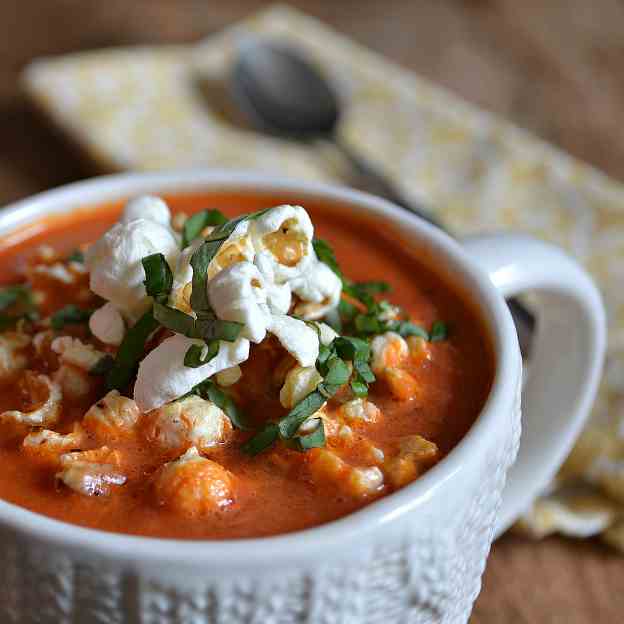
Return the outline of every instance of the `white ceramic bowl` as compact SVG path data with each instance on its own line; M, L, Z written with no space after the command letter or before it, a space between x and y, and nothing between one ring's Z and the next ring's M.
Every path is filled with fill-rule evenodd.
M506 235L475 238L462 245L417 218L383 200L354 191L245 173L195 171L111 176L74 184L8 206L0 215L0 236L43 215L143 193L229 189L287 194L304 206L308 198L331 200L346 219L351 212L370 213L399 225L408 243L430 251L441 268L477 302L495 345L496 371L492 391L483 410L469 432L444 460L409 486L349 516L320 527L278 537L215 542L163 540L112 534L69 525L0 501L0 622L5 623L227 623L447 623L465 623L478 593L488 551L496 531L506 528L551 477L578 434L595 394L604 352L604 313L598 293L588 276L571 260L555 248L527 238ZM521 360L514 327L500 292L507 296L529 288L541 293L534 362L524 392L525 432L518 461L503 492L507 473L516 456L520 437Z

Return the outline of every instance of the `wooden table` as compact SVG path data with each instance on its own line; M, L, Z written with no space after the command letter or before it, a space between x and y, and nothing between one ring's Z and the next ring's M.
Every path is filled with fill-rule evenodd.
M620 179L624 179L624 0L489 0L453 1L345 0L338 2L313 1L292 3L321 18L357 40L488 109L496 111ZM24 0L2 4L0 50L0 204L91 174L74 153L28 111L17 92L16 79L20 68L34 56L123 44L192 41L266 5L256 0L231 0L226 2L147 0L54 0ZM475 624L523 623L610 624L624 621L624 560L598 544L551 539L536 544L509 535L495 543L473 618Z

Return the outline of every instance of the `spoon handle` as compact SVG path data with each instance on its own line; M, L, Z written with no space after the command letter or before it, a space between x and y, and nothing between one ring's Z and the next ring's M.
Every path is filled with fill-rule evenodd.
M350 163L355 171L361 179L367 190L384 198L399 206L412 212L421 218L453 236L449 229L428 210L423 206L414 201L409 200L398 190L394 184L373 165L359 154L341 138L334 136L333 141L335 145L342 154Z
M370 163L339 137L334 135L332 141L345 158L349 161L368 190L415 214L429 223L441 229L450 235L455 236L449 229L426 208L415 201L408 200L387 177L382 174ZM518 299L512 298L506 301L515 324L522 352L525 357L529 354L531 339L535 329L535 316Z

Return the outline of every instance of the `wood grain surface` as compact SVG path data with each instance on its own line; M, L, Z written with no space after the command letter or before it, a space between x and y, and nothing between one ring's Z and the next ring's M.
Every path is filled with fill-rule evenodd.
M624 0L477 0L454 2L447 0L348 0L336 1L313 0L291 2L357 40L485 108L495 111L624 181ZM27 0L3 1L0 10L0 204L91 174L73 151L27 109L17 90L17 75L24 64L34 57L123 44L193 41L267 5L254 0L231 0L227 2L152 0ZM510 623L605 624L624 622L624 560L599 544L550 539L536 544L514 536L505 536L494 545L472 621L476 624Z

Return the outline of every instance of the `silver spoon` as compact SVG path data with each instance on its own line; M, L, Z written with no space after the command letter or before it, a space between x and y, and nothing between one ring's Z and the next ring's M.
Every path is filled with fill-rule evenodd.
M366 183L367 189L383 197L452 235L448 228L439 221L426 207L404 197L394 184L344 142L337 130L341 112L340 100L330 84L313 65L292 49L272 42L254 40L245 42L241 48L232 69L230 84L233 97L239 107L254 125L270 133L305 142L311 142L320 140L332 142L351 164L356 172ZM528 354L535 323L533 314L516 299L509 299L508 304L518 332L521 348L524 355Z

